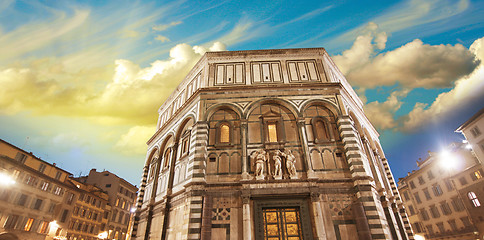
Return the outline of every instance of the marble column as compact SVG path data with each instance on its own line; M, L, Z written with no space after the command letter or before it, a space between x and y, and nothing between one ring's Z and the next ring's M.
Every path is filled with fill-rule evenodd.
M252 178L249 174L249 168L247 150L247 135L248 125L247 120L242 120L241 123L241 135L242 155L242 179L245 180L249 180Z
M250 200L250 197L248 196L242 196L243 208L243 239L248 240L252 240L251 220Z
M297 124L299 132L301 144L302 145L303 155L300 157L304 157L305 161L301 161L304 163L307 173L307 177L309 178L314 177L314 172L311 165L310 160L310 156L308 150L308 143L305 126L305 120L303 119L297 119Z

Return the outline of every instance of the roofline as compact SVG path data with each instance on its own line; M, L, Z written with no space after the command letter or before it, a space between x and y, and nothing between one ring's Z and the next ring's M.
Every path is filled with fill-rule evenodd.
M41 159L33 154L32 152L27 152L27 151L16 146L2 139L0 139L1 142L5 143L10 146L16 148L16 149L25 153L38 160L55 168L63 171L69 175L69 176L74 175L68 171L65 170L59 167L58 166Z
M462 132L463 128L467 127L469 125L481 115L484 114L484 108L483 108L480 110L475 114L471 117L465 122L454 131L456 132Z

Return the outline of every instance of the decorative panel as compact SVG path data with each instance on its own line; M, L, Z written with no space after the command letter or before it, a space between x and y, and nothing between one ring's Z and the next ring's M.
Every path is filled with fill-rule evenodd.
M252 82L255 83L265 83L282 82L282 75L281 71L280 62L251 62L251 68Z
M290 77L290 81L293 82L316 81L320 81L320 79L317 68L316 67L316 61L314 60L295 60L293 61L289 61L287 62L288 68L288 74Z
M225 85L240 84L244 84L245 82L245 75L243 70L244 68L244 63L228 63L224 64L216 64L216 68L215 85Z

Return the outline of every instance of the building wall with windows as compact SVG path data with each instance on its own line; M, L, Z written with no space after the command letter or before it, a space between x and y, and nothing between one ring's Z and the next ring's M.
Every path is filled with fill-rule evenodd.
M98 239L99 234L107 231L108 216L111 209L109 202L108 194L101 189L93 185L83 183L74 178L70 178L69 181L78 188L79 195L76 201L68 227L67 240L93 240Z
M55 237L65 237L67 233L67 226L75 199L75 191L72 187L66 180L70 173L42 160L31 153L26 152L19 148L0 139L0 174L3 174L2 181L6 175L16 182L9 185L0 184L0 235L8 233L16 236L20 239L52 239Z
M207 52L160 108L157 130L149 141L138 198L132 239L266 239L271 237L286 239L414 239L391 172L378 138L378 134L363 112L363 104L344 77L323 48L220 52Z
M131 210L135 205L138 188L125 180L108 171L97 172L96 168L89 171L89 175L81 178L83 182L95 185L106 192L109 197L109 204L111 208L106 229L108 232L108 239L125 240L128 234L131 217Z
M428 239L476 239L475 233L477 229L476 221L473 221L471 213L481 211L481 206L470 207L471 200L467 197L471 190L477 188L481 191L473 190L479 194L474 201L479 201L477 198L482 196L482 192L484 185L482 183L482 166L474 155L471 150L467 148L465 143L453 143L447 147L445 153L437 153L429 152L429 156L426 159L417 161L418 169L411 172L405 177L400 179L398 184L409 219L415 234L423 235Z
M484 108L483 108L464 123L455 131L460 132L464 135L470 146L473 150L480 162L484 162Z

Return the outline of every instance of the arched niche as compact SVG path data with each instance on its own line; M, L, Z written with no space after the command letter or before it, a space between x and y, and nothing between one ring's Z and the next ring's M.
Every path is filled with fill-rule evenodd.
M278 102L274 101L264 101L257 105L253 105L248 115L248 144L263 144L266 149L282 149L286 144L297 145L299 144L299 135L297 127L296 118L294 112L287 107L282 105Z

